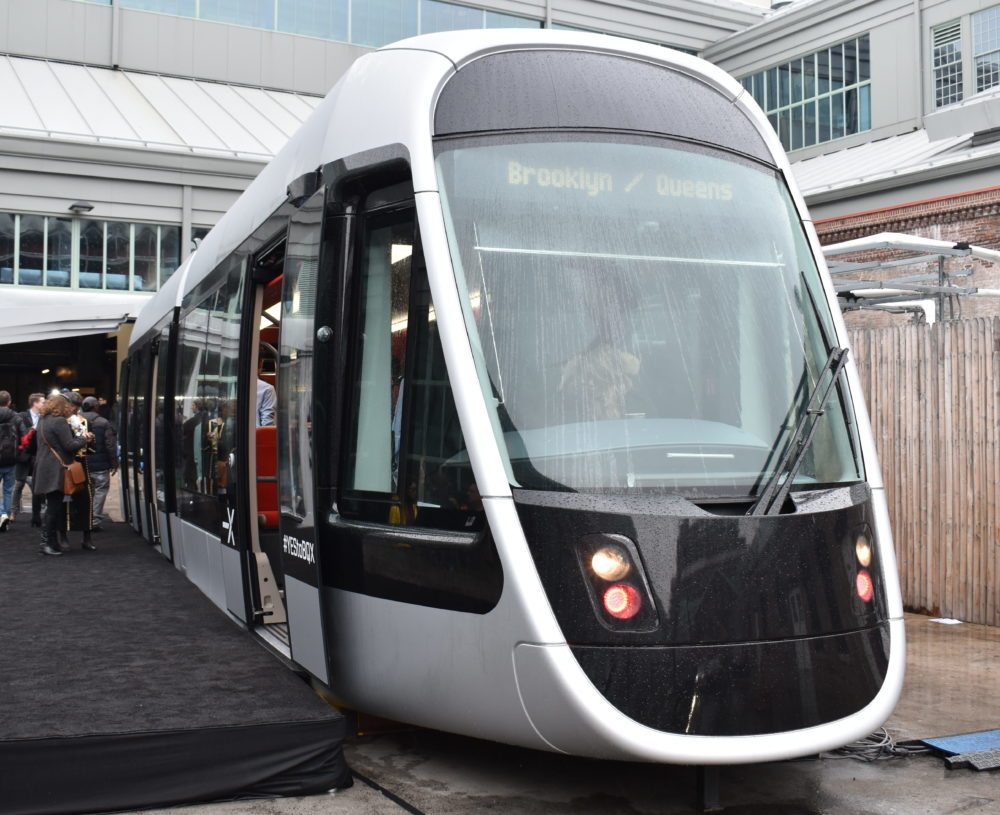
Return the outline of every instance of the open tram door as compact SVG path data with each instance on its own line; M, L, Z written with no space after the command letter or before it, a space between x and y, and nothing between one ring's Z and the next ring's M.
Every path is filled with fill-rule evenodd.
M312 436L313 328L323 209L323 190L318 190L292 215L285 239L256 255L252 269L255 337L250 361L256 377L254 402L262 407L251 415L252 483L248 502L251 510L249 568L256 630L274 644L279 641L294 661L324 682L328 680L320 611L319 574L315 542ZM269 385L276 399L273 421L267 413Z

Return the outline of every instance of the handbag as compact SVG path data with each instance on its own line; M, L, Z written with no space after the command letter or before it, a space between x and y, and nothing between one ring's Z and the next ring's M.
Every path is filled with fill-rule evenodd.
M63 493L67 495L72 495L86 487L87 481L87 476L81 461L74 459L69 465L65 464L61 458L46 440L42 432L42 440L57 459L64 470Z

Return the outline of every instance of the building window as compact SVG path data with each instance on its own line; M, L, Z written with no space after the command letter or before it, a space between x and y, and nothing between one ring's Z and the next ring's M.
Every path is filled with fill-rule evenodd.
M971 96L1000 86L1000 4L934 27L931 31L931 52L935 107L939 108L960 102Z
M743 78L742 83L766 113L786 151L796 150L848 136L871 129L871 118L869 37L867 34Z
M0 284L123 291L154 291L159 289L181 264L181 227L171 225L143 224L0 212ZM192 231L193 238L204 237L208 229L195 227Z
M936 27L933 31L932 56L935 91L935 106L940 107L962 100L963 73L961 34L960 21L956 20L942 26Z
M422 33L473 28L541 28L541 20L436 0L119 0L119 6L125 8L244 26L330 40L377 47ZM93 2L105 2L109 0L89 0Z
M1000 85L1000 5L972 15L973 53L976 72L976 93L981 92Z

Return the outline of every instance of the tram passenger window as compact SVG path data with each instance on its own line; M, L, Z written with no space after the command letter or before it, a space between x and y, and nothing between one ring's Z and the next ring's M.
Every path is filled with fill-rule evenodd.
M216 535L221 531L222 503L228 500L229 476L227 461L235 445L237 373L243 270L245 264L241 257L233 257L222 264L210 278L190 296L194 307L187 308L180 322L175 392L175 426L180 429L176 436L174 452L178 509L182 518Z
M360 289L359 354L354 364L353 437L348 452L346 493L340 511L377 522L450 528L465 526L469 514L482 508L473 480L445 367L436 318L422 261L415 253L415 230L412 210L368 217Z

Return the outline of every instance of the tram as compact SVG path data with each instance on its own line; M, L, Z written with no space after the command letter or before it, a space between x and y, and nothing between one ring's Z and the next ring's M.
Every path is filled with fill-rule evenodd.
M708 765L766 761L817 753L868 735L888 718L900 694L904 669L903 613L883 484L858 378L818 241L780 145L763 114L738 83L703 60L660 47L576 31L485 30L433 34L402 41L361 57L138 317L124 368L123 496L131 524L221 608L346 706L390 719L521 746L599 758ZM275 422L257 418L257 389L276 388Z

